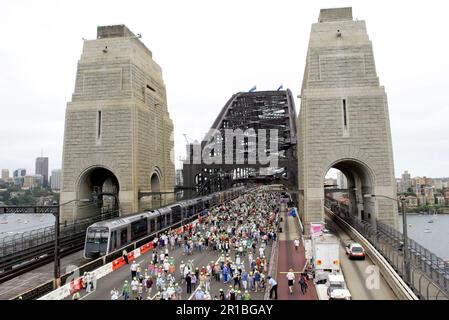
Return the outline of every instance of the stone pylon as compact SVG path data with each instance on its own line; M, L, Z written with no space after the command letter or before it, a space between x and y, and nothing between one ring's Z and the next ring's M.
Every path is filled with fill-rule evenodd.
M375 66L372 45L367 33L364 21L353 20L351 8L321 9L318 22L312 25L301 93L301 105L298 122L299 201L300 211L306 223L322 221L324 212L324 178L330 168L336 168L343 172L348 181L349 203L351 214L356 215L361 219L373 222L377 219L397 227L397 202L381 197L371 198L369 194L383 195L396 199L396 189L387 98L384 87L380 86Z
M84 41L83 52L78 63L75 87L71 102L67 103L63 152L61 204L75 199L79 200L92 199L92 193L105 193L103 205L118 204L123 215L152 207L151 198L139 198L139 192L173 192L175 181L174 161L171 157L173 146L173 125L168 112L165 87L160 66L153 60L151 51L124 25L97 27L97 39ZM76 219L98 214L98 206L90 206L78 201L61 206L62 221ZM170 195L164 195L163 202L169 201Z

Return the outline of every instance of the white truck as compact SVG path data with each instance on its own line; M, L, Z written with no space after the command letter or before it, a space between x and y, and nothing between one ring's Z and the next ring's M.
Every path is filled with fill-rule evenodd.
M341 270L340 257L340 242L338 238L331 234L327 233L322 233L322 235L317 237L313 237L311 241L312 246L312 263L314 270L314 281L317 294L320 300L338 299L339 300L351 300L351 295L347 287Z
M312 238L312 263L314 270L315 275L314 280L316 284L324 280L327 273L338 272L341 270L339 252L339 248L340 244L338 239L332 234L323 233L320 237Z

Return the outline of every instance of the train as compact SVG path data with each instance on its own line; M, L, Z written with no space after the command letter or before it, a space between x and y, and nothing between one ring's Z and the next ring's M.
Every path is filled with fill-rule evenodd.
M146 236L167 228L185 220L192 220L196 216L204 214L205 210L237 197L247 188L243 186L233 188L215 193L209 195L182 201L158 209L115 218L94 223L87 228L85 240L84 255L84 259L95 259L115 251Z

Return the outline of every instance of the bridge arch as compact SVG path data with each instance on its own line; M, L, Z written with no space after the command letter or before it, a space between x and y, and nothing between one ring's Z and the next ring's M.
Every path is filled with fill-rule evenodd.
M100 201L96 206L95 204L89 205L82 205L78 208L77 219L96 215L101 213L101 208L118 208L118 206L120 187L119 179L109 167L96 165L87 168L81 172L76 182L76 199L88 199L92 201Z
M349 214L357 217L361 220L368 221L373 223L377 217L375 203L372 198L364 197L367 194L373 194L376 186L376 176L370 166L365 162L355 158L344 158L333 161L324 171L321 180L324 185L326 175L331 168L336 169L342 173L346 179L347 184L342 192L347 196L347 203L349 210ZM335 197L334 192L328 192L325 187L324 196L328 196ZM337 189L343 187L339 185Z

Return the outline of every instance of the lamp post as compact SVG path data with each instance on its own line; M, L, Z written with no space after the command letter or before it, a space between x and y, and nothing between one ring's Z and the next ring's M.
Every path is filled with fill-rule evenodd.
M404 275L405 281L406 283L410 283L410 259L408 244L407 225L406 204L406 200L405 196L402 195L399 200L387 196L381 195L369 194L365 194L364 197L370 197L374 198L379 197L386 198L397 202L401 204L401 208L403 221L403 241L404 263Z
M55 232L54 255L54 288L56 289L60 287L60 245L59 241L60 233L60 212L59 208L70 203L75 202L90 202L90 199L74 199L54 207L57 209L53 211L53 214L55 218Z

